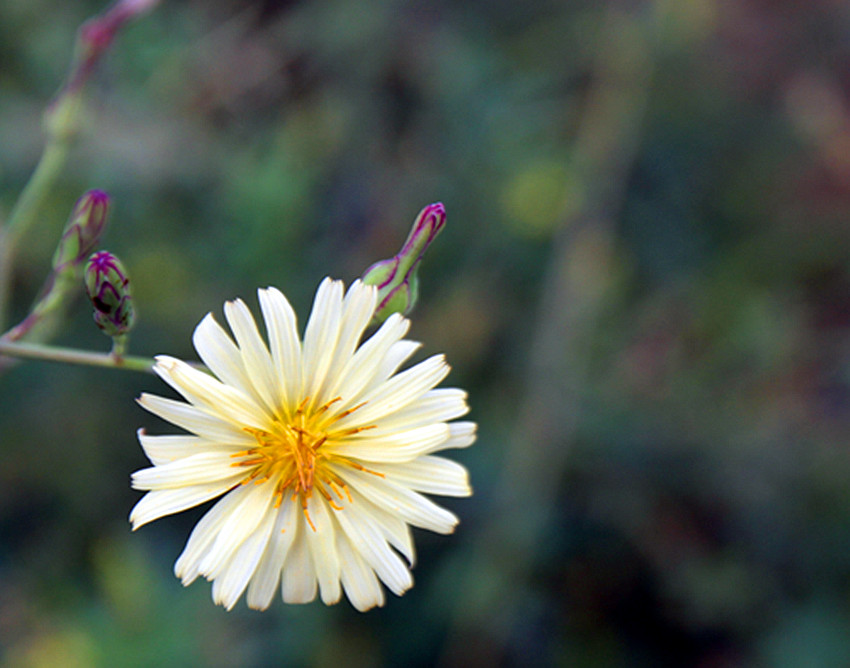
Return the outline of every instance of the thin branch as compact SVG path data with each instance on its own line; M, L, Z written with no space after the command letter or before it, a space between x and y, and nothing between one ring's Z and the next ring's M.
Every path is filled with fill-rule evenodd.
M0 341L0 356L15 357L27 359L57 362L136 371L152 372L155 360L151 358L132 356L119 357L110 353L99 353L64 347L58 347L33 343Z

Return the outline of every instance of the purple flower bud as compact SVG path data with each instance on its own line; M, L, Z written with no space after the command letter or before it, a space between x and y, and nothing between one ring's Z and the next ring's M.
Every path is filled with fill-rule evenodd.
M82 262L92 251L96 246L105 229L107 221L109 208L109 197L103 190L89 190L76 203L69 217L59 243L53 257L53 268L59 271L70 265L76 265Z
M90 257L86 266L84 281L87 293L95 310L94 317L96 324L107 334L114 337L126 334L134 324L135 316L129 281L126 271L118 258L107 251L100 251Z
M399 253L392 258L375 263L364 272L362 279L365 284L378 286L379 294L379 302L375 312L375 318L380 321L385 320L392 312L407 313L414 307L418 294L418 266L426 250L445 224L446 212L443 203L435 203L425 207L418 215L408 237Z

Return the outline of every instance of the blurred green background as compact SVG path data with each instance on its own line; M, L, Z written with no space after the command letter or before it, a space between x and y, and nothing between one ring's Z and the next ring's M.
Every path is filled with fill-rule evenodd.
M169 431L132 401L142 391L170 394L153 375L27 362L0 377L0 666L512 666L850 666L850 46L850 5L834 0L415 1L411 0L170 1L125 28L92 81L89 125L21 250L13 277L12 316L22 318L40 288L65 217L83 189L101 187L115 198L105 247L121 256L132 275L139 317L130 352L194 357L189 338L199 319L237 295L256 307L256 287L278 285L305 321L315 287L326 274L351 281L373 262L396 252L421 206L443 200L449 222L421 267L421 296L410 335L424 342L423 355L444 351L454 368L447 384L467 388L480 436L474 448L451 455L469 468L476 493L471 499L438 499L462 518L455 536L417 532L416 587L377 611L275 604L265 612L215 607L205 581L184 589L170 571L203 507L130 532L126 517L140 495L129 488L129 473L146 465L134 430ZM0 210L8 213L42 151L41 112L67 73L76 27L105 6L98 1L6 0L0 8ZM105 351L108 347L81 301L55 343Z

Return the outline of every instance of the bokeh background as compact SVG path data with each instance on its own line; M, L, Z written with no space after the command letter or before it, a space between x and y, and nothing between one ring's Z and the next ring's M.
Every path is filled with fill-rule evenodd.
M203 315L238 295L256 307L256 287L278 285L305 319L315 287L326 274L352 281L373 261L393 255L422 205L443 200L449 221L421 268L422 291L411 332L427 353L445 352L454 368L448 384L467 388L480 435L476 445L453 456L470 468L475 496L440 501L462 517L458 531L447 537L417 531L416 587L379 610L360 615L347 605L274 606L264 613L215 607L205 581L184 589L170 571L203 507L130 532L126 517L140 495L129 488L129 473L146 465L134 430L167 433L168 428L133 403L140 391L169 392L153 375L34 362L18 364L0 377L0 666L699 666L850 666L850 5L839 0L436 0L171 1L125 27L91 82L89 124L18 257L12 279L11 320L22 318L39 289L67 213L83 189L101 187L114 196L114 213L104 246L123 257L133 279L139 317L130 352L191 357L190 332ZM0 209L7 214L42 151L40 114L67 74L77 26L105 6L101 1L5 0L0 8ZM80 301L55 343L105 351L109 348Z

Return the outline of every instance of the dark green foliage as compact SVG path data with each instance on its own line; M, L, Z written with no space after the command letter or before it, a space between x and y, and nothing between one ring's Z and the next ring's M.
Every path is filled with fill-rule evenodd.
M124 520L140 494L129 489L129 472L146 465L134 429L165 430L132 401L142 391L169 392L155 377L27 362L0 378L0 660L15 666L353 665L772 666L840 666L850 653L850 135L846 11L837 2L656 2L606 3L553 1L420 3L407 0L241 2L167 3L123 31L94 80L92 118L60 186L47 201L42 229L26 238L14 278L13 315L24 315L43 280L69 207L86 188L103 188L114 202L107 242L131 272L138 320L130 353L192 358L191 331L204 314L237 295L256 305L255 288L274 284L287 294L304 322L315 287L326 274L351 282L372 263L397 252L417 211L430 202L445 202L447 225L419 268L420 292L411 334L428 353L445 352L454 369L447 384L467 388L480 440L457 456L470 470L476 496L444 503L462 518L455 537L419 533L415 589L362 616L346 605L290 607L278 601L266 613L215 608L205 582L183 589L170 570L200 510L165 519L132 534ZM0 2L0 209L8 211L40 151L39 116L65 74L76 28L100 2ZM107 346L82 302L60 344L104 350Z

